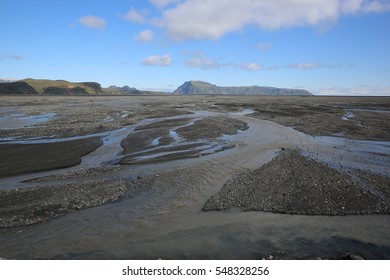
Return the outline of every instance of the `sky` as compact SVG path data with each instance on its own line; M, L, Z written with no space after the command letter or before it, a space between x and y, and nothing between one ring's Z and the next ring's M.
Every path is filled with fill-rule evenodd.
M172 91L187 80L201 80L222 86L248 86L252 85L307 89L315 94L376 95L390 95L390 0L152 0L146 1L128 0L0 0L0 79L22 79L26 78L59 79L77 82L86 81L96 81L106 87L111 85L135 87L139 89L148 89Z

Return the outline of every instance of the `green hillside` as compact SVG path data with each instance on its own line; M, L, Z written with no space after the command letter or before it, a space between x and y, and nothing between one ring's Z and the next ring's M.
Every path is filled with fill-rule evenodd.
M0 83L0 94L102 94L103 92L100 83L90 82L76 83L63 80L57 80L35 79L25 79L14 82L10 82Z
M37 93L42 94L64 94L68 93L69 94L101 94L101 85L97 83L92 82L80 83L76 83L63 80L57 80L35 79L24 79L19 82L24 82L31 86Z

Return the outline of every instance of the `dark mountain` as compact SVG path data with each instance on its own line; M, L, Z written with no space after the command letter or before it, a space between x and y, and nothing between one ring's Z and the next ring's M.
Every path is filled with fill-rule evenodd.
M172 93L177 94L202 94L237 95L278 95L282 96L286 95L288 96L292 95L301 96L305 96L312 95L311 93L305 90L299 89L290 89L270 87L258 86L251 86L229 87L222 87L211 84L206 82L200 81L189 81L180 86Z
M37 94L37 93L34 88L25 82L3 82L1 83L0 84L0 94Z
M76 95L98 95L107 94L111 95L150 94L162 94L161 92L147 91L142 91L132 87L126 86L121 87L113 86L106 88L102 88L100 84L95 82L71 82L63 80L32 79L27 79L16 81L7 81L1 80L0 85L0 94L32 94L69 95L75 94Z
M61 80L30 79L18 80L20 81L12 82L0 83L0 94L102 94L102 89L100 84L95 82L84 82L78 83Z

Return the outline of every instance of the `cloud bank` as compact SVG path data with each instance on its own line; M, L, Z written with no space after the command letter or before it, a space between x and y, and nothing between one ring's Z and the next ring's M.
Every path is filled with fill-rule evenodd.
M189 39L218 39L222 37L227 33L237 31L249 25L258 27L262 29L271 31L296 26L316 26L327 25L338 20L342 16L378 12L383 12L390 11L390 2L386 0L277 0L270 1L266 0L185 0L170 8L164 10L159 25L165 28L170 37L180 40ZM160 0L150 1L158 6L163 6L178 1Z
M311 89L311 93L312 92L316 95L327 95L350 96L390 96L390 87L376 86L370 86L364 85L366 86L352 87L332 87L315 89Z

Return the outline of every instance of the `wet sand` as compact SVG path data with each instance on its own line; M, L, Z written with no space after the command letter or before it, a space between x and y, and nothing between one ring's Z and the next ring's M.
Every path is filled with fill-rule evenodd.
M69 167L80 163L83 156L95 150L103 144L100 137L92 137L86 139L65 141L61 142L29 144L4 144L0 145L0 158L2 159L0 165L0 177L15 175L30 172L35 172Z
M343 258L351 244L359 244L352 253L368 258L390 258L390 240L387 236L389 221L389 211L389 179L390 175L389 126L390 98L314 97L154 96L108 97L64 97L58 96L8 97L0 101L3 119L17 118L17 126L0 129L0 151L5 161L0 186L0 250L5 258L252 258L261 258L279 251L284 253L279 258ZM333 244L343 243L341 251L327 251L319 246L315 256L309 254L306 247L283 243L286 237L281 232L271 241L267 231L276 225L313 244L326 240ZM310 237L310 232L319 219L301 218L307 215L359 215L344 221L334 218L316 227L317 236ZM22 124L21 115L26 116L51 115L45 122ZM46 239L57 244L49 249L36 236L44 229ZM303 223L304 233L288 221L291 214ZM81 247L70 245L75 238L89 244ZM21 240L32 245L25 252L17 243ZM362 230L343 229L346 221L352 227L361 224ZM95 237L94 242L83 239L86 234ZM328 140L311 136L333 136ZM257 229L255 224L264 224L265 229ZM213 243L216 251L210 250L209 242ZM365 242L373 242L375 246L364 246ZM61 237L61 229L70 232ZM226 238L234 233L238 239ZM53 136L61 141L52 143ZM238 234L236 229L247 228ZM256 253L249 248L259 248Z

